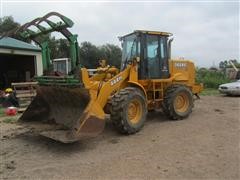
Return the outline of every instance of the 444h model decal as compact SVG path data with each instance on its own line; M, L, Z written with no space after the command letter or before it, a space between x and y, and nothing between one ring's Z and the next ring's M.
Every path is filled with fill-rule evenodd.
M185 69L187 67L187 63L185 62L175 62L174 65L176 68L181 69Z
M122 76L118 76L120 77L117 77L114 79L110 81L110 85L112 86L116 84L117 83L122 80Z

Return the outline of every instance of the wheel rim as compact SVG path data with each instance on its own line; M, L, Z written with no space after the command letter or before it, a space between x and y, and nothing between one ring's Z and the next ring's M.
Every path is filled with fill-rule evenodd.
M142 105L140 101L136 99L132 101L128 104L128 118L132 124L136 124L140 121L142 114Z
M176 97L174 101L174 104L175 110L181 113L183 113L187 111L189 106L189 99L187 95L188 94L183 93L179 93Z

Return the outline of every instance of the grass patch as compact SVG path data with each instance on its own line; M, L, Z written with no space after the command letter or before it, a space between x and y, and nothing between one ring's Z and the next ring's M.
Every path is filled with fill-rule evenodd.
M11 117L7 118L6 118L1 122L8 123L15 123L17 120L17 118Z
M218 89L211 88L207 88L205 89L199 94L205 96L210 96L219 95L220 94L218 90Z

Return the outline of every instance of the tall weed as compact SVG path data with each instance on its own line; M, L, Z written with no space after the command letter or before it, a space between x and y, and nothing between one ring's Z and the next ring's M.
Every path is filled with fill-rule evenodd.
M219 85L222 84L226 83L231 82L229 78L227 78L225 74L222 72L217 71L201 70L197 70L196 77L196 81L199 83L203 83L205 88L218 88Z

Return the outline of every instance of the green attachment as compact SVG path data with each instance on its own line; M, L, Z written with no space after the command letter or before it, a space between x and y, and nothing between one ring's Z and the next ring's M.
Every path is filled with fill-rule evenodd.
M30 22L26 23L17 29L14 33L19 34L24 38L33 40L36 43L42 48L42 56L43 68L44 72L49 71L47 72L51 71L50 52L49 46L48 45L48 41L44 38L38 38L42 35L45 35L54 32L59 32L69 41L70 47L70 56L72 72L74 72L75 78L79 78L80 80L80 75L79 71L81 66L79 60L79 46L77 40L77 35L74 35L67 29L70 28L74 25L73 21L66 17L56 12L50 12L44 16L35 19ZM53 16L59 17L62 21L54 22L48 19ZM45 27L40 23L47 23L48 25L49 26ZM29 28L31 27L36 27L37 29L38 30L33 30Z
M58 13L53 12L46 15L41 18L38 18L32 21L26 25L25 26L20 34L21 36L25 38L29 38L33 40L40 45L42 49L43 68L44 72L50 69L50 52L47 41L40 42L36 41L42 39L36 38L44 34L46 34L57 31L61 33L66 37L69 42L70 46L70 57L72 70L76 70L76 68L79 68L79 63L80 65L79 58L79 46L77 40L77 35L73 35L67 28L69 28L73 26L74 25L73 21L66 17ZM55 22L54 22L48 19L48 18L52 16L57 16L63 21ZM37 32L30 29L29 28L30 26L34 26L38 28ZM45 27L39 24L43 22L47 23L50 27ZM76 77L78 76L76 73Z
M50 50L48 46L48 42L46 41L45 41L40 44L42 51L42 57L43 67L43 71L45 71L49 70L50 66Z
M66 24L62 22L59 22L55 23L49 20L45 20L52 29L56 30L60 29L59 30L66 28L68 28L70 27Z
M36 25L39 30L42 31L46 31L47 29L45 27L38 24Z
M80 87L82 85L80 81L78 81L80 80L73 77L75 76L66 76L62 77L58 76L39 76L34 78L36 79L34 80L38 81L39 85L46 86L55 86L72 87Z
M22 37L27 39L28 38L29 38L35 34L35 32L29 29L28 29L20 33L20 34Z
M79 62L76 61L80 58L78 57L79 55L79 49L77 39L77 35L73 35L69 37L70 47L70 53L71 65L72 69L74 69L78 66Z
M55 23L49 20L46 20L46 21L52 29L55 29L59 28L65 24L60 23L62 22L56 23Z
M64 23L69 27L72 27L74 25L73 21L65 16L62 16L61 18Z
M66 28L68 27L66 25L61 23L57 24L50 21L50 22L47 23L52 25L49 27L51 28L45 28L45 26L43 30L43 28L40 29L39 27L39 31L36 31L36 32L29 29L27 29L24 31L23 32L24 34L28 34L23 38L34 38L40 36L44 34L49 34L49 33L58 31L62 33L61 31Z

